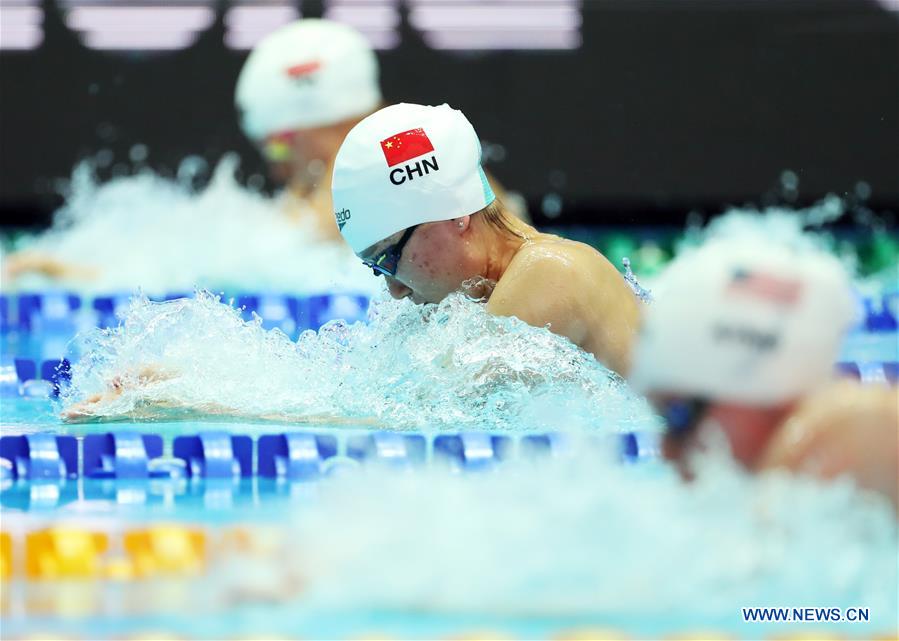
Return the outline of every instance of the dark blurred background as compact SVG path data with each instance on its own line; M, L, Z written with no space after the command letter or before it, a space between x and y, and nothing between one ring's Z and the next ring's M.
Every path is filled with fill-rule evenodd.
M786 199L806 204L828 193L870 193L869 204L878 211L899 209L899 2L852 0L319 0L255 2L105 2L69 0L1 0L0 28L0 219L4 225L45 225L61 201L55 186L82 159L100 154L100 174L107 176L145 166L171 176L185 156L200 155L212 163L230 149L241 154L243 179L264 172L262 160L240 133L233 105L233 86L250 42L279 19L328 15L360 25L379 44L384 92L389 101L446 102L465 111L484 140L488 165L504 183L524 194L537 221L544 224L679 224L690 210L713 212L728 204L765 203L780 198L783 170L791 170L799 182L799 196L787 189ZM141 18L141 30L91 10L110 6L201 10L157 21Z

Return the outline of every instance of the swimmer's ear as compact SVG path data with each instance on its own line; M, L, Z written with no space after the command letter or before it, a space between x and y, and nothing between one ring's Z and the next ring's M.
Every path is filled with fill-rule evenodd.
M466 215L453 220L460 235L469 229L471 221L471 215Z

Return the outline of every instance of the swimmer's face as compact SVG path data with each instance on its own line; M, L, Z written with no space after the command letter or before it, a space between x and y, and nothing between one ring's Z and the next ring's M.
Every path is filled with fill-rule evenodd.
M664 457L675 463L685 477L690 477L689 460L693 453L708 446L713 432L723 436L733 458L750 470L754 469L758 460L779 424L777 420L772 418L780 409L770 409L698 398L659 394L650 394L649 399L659 415L664 419L667 428L662 445Z
M268 165L270 177L278 184L285 184L289 182L295 170L295 166L304 161L301 152L302 148L301 133L297 131L285 131L272 134L261 140L257 140L256 144Z
M467 235L471 218L466 216L458 219L419 225L408 238L397 263L395 276L385 276L389 293L396 299L409 298L417 304L438 303L451 293L458 290L462 282L478 274L478 269L471 255ZM403 235L401 231L359 253L359 257L366 261L372 261L401 240Z
M338 139L336 143L333 127L321 127L277 132L256 143L267 162L271 178L279 184L287 184L299 177L305 182L325 175L328 164L336 153L336 148L342 139Z
M685 475L687 471L685 466L688 455L697 445L697 433L709 410L708 402L701 399L661 394L651 394L649 399L656 412L661 416L667 426L662 445L663 455L677 465Z

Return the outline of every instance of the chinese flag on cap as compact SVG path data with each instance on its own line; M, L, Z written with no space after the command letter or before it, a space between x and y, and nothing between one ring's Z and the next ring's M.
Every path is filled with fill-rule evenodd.
M308 76L319 70L322 66L320 61L314 60L312 61L295 64L285 69L285 73L292 78L300 78Z
M396 134L380 142L388 166L390 167L430 152L434 151L433 145L422 128L418 128Z

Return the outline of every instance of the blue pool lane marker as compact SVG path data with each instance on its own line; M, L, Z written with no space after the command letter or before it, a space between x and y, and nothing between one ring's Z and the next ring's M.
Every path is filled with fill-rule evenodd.
M11 295L0 295L0 333L19 332L40 335L70 335L74 332L92 326L104 328L117 326L122 312L126 310L135 294L122 292L92 297L81 297L73 293L49 291ZM298 297L276 293L250 293L233 294L233 299L245 320L251 320L253 311L260 316L266 329L278 328L293 336L306 329L316 330L329 321L342 319L349 323L366 320L370 299L368 295L349 292L303 296ZM149 296L150 301L163 302L194 297L188 292L172 292L161 296Z
M529 434L520 437L476 432L429 434L379 430L341 434L302 431L264 435L255 440L249 435L234 435L220 431L178 436L172 443L172 456L165 456L165 439L161 435L124 430L102 434L89 434L79 439L73 436L44 433L3 437L0 441L0 480L24 482L81 478L106 482L141 482L157 479L177 481L187 478L229 482L255 477L277 481L300 482L316 481L341 471L367 464L381 464L402 470L434 463L459 472L474 472L491 470L501 463L515 458L534 459L542 457L569 458L579 447L615 439L622 463L657 460L660 456L657 434L649 432L580 436L562 433Z
M9 463L0 466L1 474L13 480L53 480L74 479L78 477L78 464L79 460L77 439L73 436L56 435L48 433L37 433L21 436L8 436L0 437L0 459L4 459Z
M38 397L58 396L62 386L66 385L71 379L71 365L67 359L49 359L42 362L24 358L15 358L14 363L15 373L17 381L16 391L19 396Z
M511 450L512 440L508 437L495 435L487 433L468 432L455 435L443 435L435 437L433 448L435 460L442 460L449 463L454 468L469 471L477 471L490 469L498 462L508 458Z
M74 313L80 309L82 304L81 298L75 294L60 292L48 292L46 293L32 293L19 295L17 308L18 314L18 326L25 331L68 331L73 328Z
M253 441L250 436L229 434L224 432L203 432L194 436L177 436L173 443L173 455L185 462L188 476L194 478L229 478L253 476Z
M267 329L279 328L290 336L298 329L299 303L295 297L279 295L243 295L236 298L237 307L241 310L242 317L247 321L253 320L253 314L258 315L262 320L262 327Z
M337 438L332 435L301 433L287 433L275 435L266 435L259 438L257 446L258 475L267 478L305 481L318 479L322 474L322 465L328 459L336 456L338 448Z
M27 381L37 379L37 366L35 360L23 358L15 358L14 363L17 377L20 383L23 383Z
M85 437L83 443L83 476L87 478L102 479L130 479L177 478L184 475L184 464L178 461L162 461L163 449L163 440L160 435L129 432L118 432L106 434L90 434Z
M347 456L360 462L376 462L399 467L403 467L426 462L427 442L424 436L420 435L384 431L350 437L347 442L346 451Z
M124 293L122 294L96 297L93 301L93 308L96 314L96 325L101 328L116 327L122 313L130 306L131 294Z
M835 371L837 375L856 379L866 384L895 385L899 382L899 362L893 361L882 362L871 361L867 362L842 362L836 364Z

